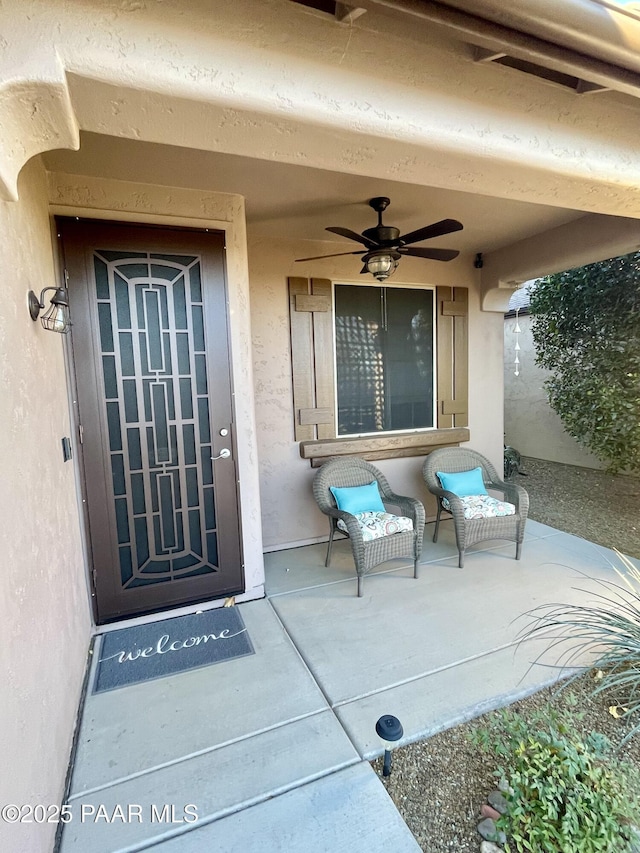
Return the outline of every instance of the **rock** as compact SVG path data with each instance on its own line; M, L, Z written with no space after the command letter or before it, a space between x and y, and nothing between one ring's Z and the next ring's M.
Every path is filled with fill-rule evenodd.
M498 834L494 819L486 818L478 824L477 829L482 838L489 841L493 841L497 840Z
M508 802L501 791L494 791L489 794L488 799L489 804L501 814L505 814L508 810Z
M494 820L498 820L500 816L499 812L491 806L487 804L483 804L481 808L481 816L485 818L490 818Z
M480 853L503 853L503 849L495 844L495 843L485 840L481 842Z
M512 787L508 783L507 779L503 777L498 784L498 788L501 792L506 793L513 795L514 792Z
M501 844L505 843L506 839L504 832L498 830L494 820L490 818L486 818L478 824L477 829L482 838L491 842L498 842Z

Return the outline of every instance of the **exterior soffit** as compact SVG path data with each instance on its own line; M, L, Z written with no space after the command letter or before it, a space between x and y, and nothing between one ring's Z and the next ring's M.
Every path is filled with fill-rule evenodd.
M544 74L545 70L557 72L555 80L560 85L575 86L574 91L582 95L612 90L640 98L640 13L631 14L621 7L616 8L613 0L533 0L526 4L505 4L500 0L358 0L364 11L368 9L411 19L417 24L424 23L439 26L476 49L476 61L487 62L495 61L513 68L522 67L522 63L531 64L528 72L546 79L554 79L553 75ZM560 83L561 75L575 78L574 84L566 80Z
M224 36L200 36L192 31L167 29L161 42L137 38L150 8L143 6L132 14L89 20L79 7L50 0L50 17L59 5L66 13L55 28L43 17L32 35L29 14L34 0L7 0L24 28L15 35L23 44L25 57L10 51L1 79L8 81L0 91L0 176L4 198L15 198L16 177L24 162L43 150L78 147L78 126L98 133L308 165L334 171L368 175L585 210L640 216L640 168L635 157L635 118L615 107L607 111L606 128L596 107L578 106L568 95L545 89L525 98L513 96L508 82L475 69L434 44L428 53L420 45L406 43L407 64L390 77L393 56L382 70L370 66L370 34L355 32L347 61L321 49L311 58L297 50L267 51L254 40L242 52ZM277 36L286 48L287 25L293 40L308 20L290 21L293 5L271 0L268 11L281 13L272 23L261 23L260 38ZM312 21L326 45L332 45L335 24ZM214 3L216 17L238 13L226 4ZM162 11L179 13L180 2L164 2ZM530 100L530 110L515 111L521 101ZM546 119L537 117L545 105L552 111ZM394 50L406 46L395 35Z
M483 256L483 266L481 272L481 307L487 311L506 312L512 292L525 281L640 250L640 221L621 217L588 215Z
M501 0L439 0L442 4L488 20L496 24L539 38L580 55L608 63L617 68L640 72L640 14L628 5L617 4L614 0L529 0L525 3L505 3Z
M21 74L8 76L4 85L0 85L0 198L11 202L18 199L17 181L20 171L27 161L38 154L59 148L77 150L80 144L79 127L69 90L68 81L63 65L54 51L39 56L33 63L26 62L20 70Z
M626 141L608 124L609 139L589 138L572 122L567 134L528 114L525 121L476 102L451 102L451 110L447 112L446 97L431 93L427 102L389 82L392 94L384 107L374 111L348 105L354 88L336 93L334 114L320 104L316 112L307 104L313 99L314 83L305 91L303 83L291 91L287 110L220 100L204 101L99 82L70 74L71 90L80 126L88 131L194 149L209 150L351 174L470 192L577 210L640 217L640 164L626 149L636 147L635 130ZM375 94L363 87L359 104L370 103ZM592 131L598 132L595 110Z

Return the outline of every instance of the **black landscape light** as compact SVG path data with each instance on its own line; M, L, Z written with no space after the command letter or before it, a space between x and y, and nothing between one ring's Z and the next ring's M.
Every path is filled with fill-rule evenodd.
M403 737L403 728L398 718L392 715L384 715L376 722L376 732L383 743L384 749L383 776L388 778L391 774L391 751L396 743Z

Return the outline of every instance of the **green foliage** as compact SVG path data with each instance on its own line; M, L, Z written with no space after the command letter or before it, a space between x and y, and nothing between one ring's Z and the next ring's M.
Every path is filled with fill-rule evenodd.
M634 253L550 276L540 281L531 293L532 330L537 354L536 363L552 372L545 384L550 405L561 418L566 429L576 440L608 464L611 472L627 469L640 472L640 253Z
M508 810L497 822L498 829L505 832L507 839L504 849L509 853L532 851L548 853L627 853L632 850L632 826L640 817L638 798L639 782L637 770L617 759L608 739L596 732L582 738L575 725L577 712L548 708L526 718L509 708L494 716L490 724L477 732L474 738L476 745L499 756L502 762L495 775L505 781Z

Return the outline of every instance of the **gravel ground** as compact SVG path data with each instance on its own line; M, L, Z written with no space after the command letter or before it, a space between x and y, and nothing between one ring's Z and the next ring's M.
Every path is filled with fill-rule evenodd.
M613 475L603 471L523 457L520 474L513 479L528 491L530 498L529 518L611 548L616 548L623 553L640 559L640 478L624 475Z
M391 777L382 781L424 853L479 853L481 839L476 829L480 807L497 784L493 774L496 762L469 742L468 735L491 715L486 715L471 722L442 733L427 740L394 751ZM608 736L615 743L619 743L628 732L628 723L611 715L607 709L611 701L602 696L591 698L590 693L592 687L591 676L586 675L564 690L548 688L513 705L524 715L533 708L543 708L547 702L568 708L570 694L574 695L584 716L577 727L585 732L597 731ZM640 737L636 737L622 750L622 755L640 766ZM383 762L379 759L372 764L381 776Z
M469 734L491 715L487 715L423 741L396 750L393 755L393 771L389 780L383 780L391 797L425 853L478 853L481 839L476 830L480 807L496 784L493 775L496 762L469 743ZM526 488L530 496L530 517L535 520L640 558L640 479L523 457L520 475L514 479ZM570 693L574 694L584 715L581 725L585 731L599 731L618 744L628 731L628 723L614 718L608 711L608 706L615 703L612 698L590 696L592 684L588 674L564 690L546 689L515 704L521 713L544 706L546 702L566 704ZM630 741L623 754L640 766L640 735ZM381 759L373 763L374 769L382 775Z

